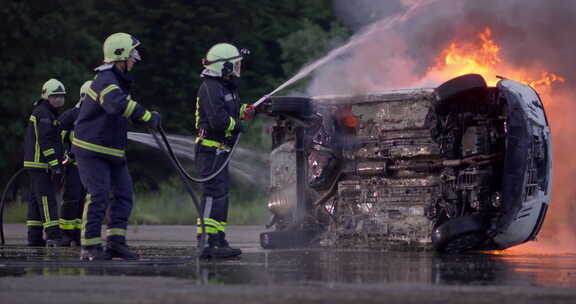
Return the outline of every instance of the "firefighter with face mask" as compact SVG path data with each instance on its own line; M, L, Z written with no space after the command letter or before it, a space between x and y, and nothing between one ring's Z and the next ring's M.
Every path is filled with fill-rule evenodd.
M132 99L130 92L133 80L130 72L141 58L136 48L141 44L131 34L117 33L108 37L103 44L104 64L96 69L97 75L87 90L87 95L81 105L74 129L74 136L72 140L72 151L78 164L80 178L87 191L86 204L83 211L81 238L81 260L98 260L114 258L133 260L140 258L128 248L126 241L127 222L133 206L133 187L125 155L125 149L127 142L127 130L129 121L157 128L160 120L159 113L148 111ZM106 250L102 247L101 228L107 209L109 210Z
M219 43L210 48L202 62L204 67L202 74L204 80L197 93L195 116L196 129L198 130L196 163L203 177L209 176L222 166L230 150L235 138L242 130L244 121L254 114L253 106L240 103L237 87L233 79L240 77L242 58L249 52L245 50L240 51L234 46L227 43ZM224 168L215 178L203 184L202 208L201 212L208 237L205 248L200 248L202 258L225 258L237 256L242 253L240 249L230 247L225 237L225 233L228 211L228 197L230 182L228 168ZM198 235L202 232L201 222L198 218Z
M24 159L23 165L28 171L31 182L31 189L28 206L27 226L28 230L28 246L47 246L51 247L62 246L61 233L59 228L58 205L56 198L56 192L62 178L63 171L62 164L62 146L59 138L57 117L58 109L64 105L65 87L61 82L55 79L49 79L42 87L41 99L34 103L34 109L29 118L26 133ZM46 240L42 237L45 231Z
M80 234L82 213L85 194L85 189L80 180L77 164L71 151L71 142L74 135L74 123L78 116L80 109L80 105L87 95L88 89L93 81L87 81L81 86L80 93L80 99L74 107L63 112L58 118L60 125L60 136L64 149L64 187L62 197L62 204L60 212L60 228L62 232L62 242L65 244L75 245L80 246Z

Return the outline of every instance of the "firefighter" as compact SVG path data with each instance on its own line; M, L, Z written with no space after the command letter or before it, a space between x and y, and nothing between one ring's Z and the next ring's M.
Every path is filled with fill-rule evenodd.
M31 190L28 205L27 225L28 229L28 246L44 246L53 247L61 245L61 235L59 227L58 206L56 198L56 192L62 178L62 147L58 134L58 122L57 117L58 109L64 105L66 92L63 84L55 79L49 79L42 87L41 99L34 103L34 108L30 116L26 131L24 161L23 165L28 171L31 182ZM45 231L46 240L42 237Z
M79 173L83 184L87 188L86 204L83 212L81 238L81 260L99 260L115 258L130 260L139 259L138 255L130 250L126 242L127 223L133 206L133 187L126 160L125 151L127 140L127 130L129 121L157 128L161 117L158 113L148 111L131 98L130 94L133 78L130 72L141 58L137 48L141 43L131 35L126 33L116 33L109 36L103 44L104 64L95 69L97 75L87 90L87 95L80 107L80 111L74 129L74 136L72 140L72 151L78 164ZM106 251L102 246L101 228L107 209L109 209L109 217L107 231Z
M73 136L74 124L78 116L82 100L87 96L87 90L93 81L87 81L81 86L80 93L80 99L73 108L67 110L60 115L58 119L60 123L60 132L62 143L64 147L64 188L62 198L62 204L60 212L60 227L62 234L62 242L67 245L73 245L80 246L80 236L81 222L84 199L86 192L84 187L81 182L76 161L73 154L70 150Z
M198 131L196 163L203 177L211 175L223 164L235 138L242 130L244 121L254 114L254 109L251 105L241 104L234 78L240 77L242 58L249 52L245 50L240 51L234 46L227 43L219 43L210 48L202 62L204 69L202 73L204 80L199 89L197 94L195 115L196 127ZM206 247L201 249L201 258L225 258L238 256L242 253L240 249L230 247L225 236L225 230L227 221L229 200L228 196L230 184L228 168L226 168L213 179L203 184L202 208L201 212L208 237ZM200 219L197 219L199 237L202 230Z

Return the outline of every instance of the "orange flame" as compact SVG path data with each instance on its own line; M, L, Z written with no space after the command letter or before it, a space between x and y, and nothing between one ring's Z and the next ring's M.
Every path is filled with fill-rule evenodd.
M490 86L496 85L499 80L496 76L501 75L507 78L530 85L539 93L546 106L551 118L558 120L562 112L559 108L566 107L566 103L562 102L566 97L552 91L553 85L559 83L564 83L566 79L550 71L547 71L543 65L536 63L530 66L520 67L506 61L501 54L502 49L492 37L492 32L491 28L487 28L477 35L474 40L469 42L453 41L442 51L434 66L428 70L426 78L431 79L435 82L440 83L457 76L470 73L481 74ZM498 255L512 255L535 254L540 255L569 253L576 249L576 237L567 222L561 215L567 212L565 206L570 202L563 202L558 193L570 191L555 184L555 190L557 194L540 235L544 237L539 242L531 242L502 251L490 251L489 254ZM555 139L564 138L561 134L570 133L568 128L556 128ZM555 160L567 158L555 152ZM547 100L553 100L557 101L553 104L547 104ZM558 246L558 239L562 240L563 246ZM560 121L555 121L556 125L560 125Z
M452 41L449 45L441 54L437 60L437 64L430 69L428 73L428 77L441 82L451 78L465 74L472 73L481 74L486 80L489 86L494 86L498 81L497 75L501 75L507 78L527 84L535 88L540 94L549 95L553 83L560 82L565 82L565 78L547 71L542 71L536 67L526 68L516 67L506 62L502 59L500 46L492 39L492 30L487 27L484 31L477 35L478 40L466 43Z

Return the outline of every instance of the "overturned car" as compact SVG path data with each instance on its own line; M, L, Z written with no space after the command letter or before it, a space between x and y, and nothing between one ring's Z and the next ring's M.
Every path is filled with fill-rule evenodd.
M530 86L502 78L495 87L489 87L481 75L469 74L452 79L434 89L410 89L355 96L324 96L307 98L287 97L272 97L265 103L265 112L273 117L271 164L271 189L267 205L273 217L269 225L275 230L261 234L261 245L265 248L278 248L312 246L390 248L432 248L441 252L454 252L503 249L535 239L543 223L550 200L552 159L550 131L543 105L537 93Z

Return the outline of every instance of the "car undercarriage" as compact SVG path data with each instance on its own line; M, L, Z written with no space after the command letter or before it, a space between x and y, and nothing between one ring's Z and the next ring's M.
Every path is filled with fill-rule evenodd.
M470 74L453 79L436 88L400 90L351 96L322 96L309 98L274 97L269 100L266 112L276 120L272 129L271 185L268 207L273 216L269 226L276 230L262 234L261 245L266 248L317 246L364 248L384 248L433 249L443 252L503 249L534 239L542 225L550 198L551 155L550 132L541 101L530 87L504 78L496 87L488 87L480 75Z

